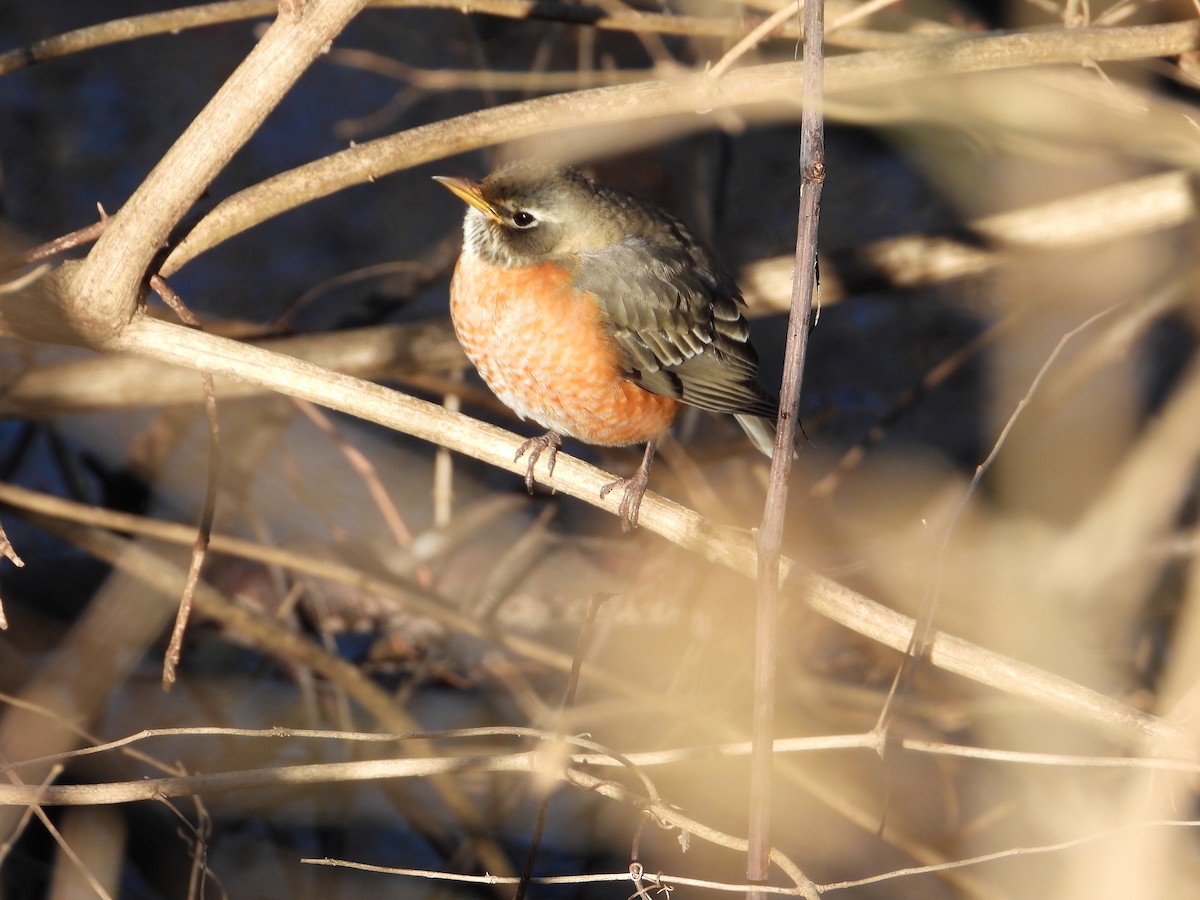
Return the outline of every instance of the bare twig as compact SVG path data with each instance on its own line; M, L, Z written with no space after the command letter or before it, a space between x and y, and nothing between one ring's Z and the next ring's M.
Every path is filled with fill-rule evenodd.
M561 736L555 732L522 726L495 726L400 733L391 733L276 727L261 729L218 726L151 728L106 742L67 722L68 726L91 745L49 756L0 765L0 773L25 767L60 762L119 750L170 775L186 774L178 765L168 766L142 752L129 747L158 738L218 736L271 740L292 739L368 743L387 743L418 739L435 741L468 740L503 737L551 740ZM878 754L883 747L914 753L1019 765L1092 769L1125 769L1200 774L1200 761L1182 757L1105 756L1018 751L900 737L887 732L873 730L865 732L776 739L773 747L777 755L855 749ZM640 769L718 757L746 757L753 751L751 742L736 742L627 753L618 758L608 751L595 752L579 750L570 755L571 764L590 767L635 767ZM0 702L29 706L16 698L0 693ZM65 720L49 711L35 709L58 723Z
M339 433L331 419L313 404L303 400L294 400L295 404L302 414L333 442L362 481L397 546L406 549L412 547L413 535L371 461L362 452Z
M951 869L971 866L1002 859L1046 853L1054 853L1102 841L1120 835L1149 828L1180 828L1193 829L1200 828L1200 821L1182 820L1156 820L1143 822L1135 822L1115 828L1047 845L1016 847L932 866L921 866L895 870L866 878L820 885L822 892L853 888L914 875L942 872Z
M207 370L200 370L209 440L205 492L187 578L168 646L164 656L162 683L165 690L170 690L176 679L176 670L182 651L183 640L191 610L194 594L206 556L213 525L221 467L221 446L218 414L213 376ZM151 276L151 285L155 291L186 326L197 329L201 327L199 321L175 291L159 275Z
M23 291L50 272L52 267L48 264L42 264L6 282L0 282L0 295L13 294Z
M539 877L532 879L532 883L549 886L637 881L639 877L671 889L675 886L694 887L742 893L749 888L780 896L801 896L800 888L788 887L740 885L662 873L648 874L639 866L631 871L615 873L600 873ZM467 875L437 871L379 866L351 861L326 858L304 858L301 862L313 865L330 866L389 875L404 876L456 883L491 885L517 884L518 879L486 875ZM632 896L647 896L641 892Z
M842 455L833 469L809 487L809 496L823 500L831 497L847 474L860 464L869 450L879 444L895 424L925 397L957 372L970 360L990 347L1006 334L1023 315L1025 311L1017 311L994 323L943 359L897 399L890 410L880 416L864 437Z
M129 17L75 30L0 54L0 76L30 65L106 45L189 29L275 15L277 0L231 0ZM739 34L746 26L740 17L708 17L671 15L618 8L606 10L593 6L526 0L473 0L469 12L518 19L531 18L572 23L600 29L652 33L723 37ZM435 8L464 9L457 0L377 0L370 5L379 8ZM784 35L796 38L794 29Z
M504 772L551 775L579 789L591 791L647 811L663 827L685 829L696 838L739 852L746 851L747 842L699 822L662 800L652 782L634 766L627 766L643 789L640 793L617 783L570 768L546 773L544 754L536 750L523 752L441 756L427 755L404 758L301 765L99 784L60 785L36 787L0 783L0 806L38 802L46 805L83 806L115 804L196 794L223 793L259 787L437 777L449 776L474 771ZM797 883L805 897L816 896L803 889L807 881L791 860L776 849L770 859ZM584 749L608 754L620 761L624 756L586 738L558 737L566 743ZM423 737L412 740L414 752L426 743Z
M489 639L510 652L559 671L568 672L573 664L571 656L533 640L514 634L494 633L472 616L458 613L446 599L425 591L416 583L401 583L365 576L360 569L316 557L312 554L286 550L216 533L209 544L214 551L354 587L383 597L473 637ZM185 546L194 541L195 529L191 526L145 519L135 515L96 508L6 484L0 484L0 502L49 517L147 537ZM626 696L634 690L631 684L590 668L587 677L610 690ZM238 629L242 623L241 619L227 623L231 629Z
M323 295L337 288L373 279L380 279L400 273L410 274L417 283L427 284L443 277L441 267L415 261L397 260L360 268L325 279L309 288L281 315L272 323L271 330L277 332L285 332L291 328L299 315Z
M264 651L284 660L298 662L320 673L343 689L386 727L399 731L417 731L416 724L405 711L396 706L391 697L355 666L323 650L318 644L236 605L210 586L200 582L195 589L194 601L196 609L238 632ZM33 514L36 524L120 568L149 587L168 596L178 596L186 582L186 574L145 548L102 532ZM447 807L465 828L476 835L474 847L480 863L491 871L512 872L507 857L498 844L487 838L480 812L458 784L435 773L428 773L434 776L430 782ZM432 755L434 748L419 740L409 748L415 753Z
M1051 844L1011 848L931 866L919 866L893 870L866 878L816 885L821 894L890 881L895 879L980 865L1001 859L1047 853L1055 853L1084 846L1141 830L1176 828L1189 830L1200 828L1200 821L1161 819L1133 823ZM343 860L307 858L301 861L308 864L334 866L384 874L409 876L439 881L472 883L490 885L515 883L516 879L503 879L492 875L474 876L425 870L384 867ZM655 880L665 885L686 886L740 893L752 890L758 893L780 896L802 896L802 887L784 887L747 884L740 885L657 872ZM631 872L552 876L534 879L537 884L554 885L618 882L630 880Z
M755 628L753 745L749 798L750 816L747 881L758 884L767 881L770 850L772 744L774 739L775 677L779 596L779 572L788 487L796 434L813 294L816 289L816 250L822 186L825 176L822 106L823 102L823 0L810 0L805 11L803 111L800 151L800 197L795 272L777 430L768 491L758 535L758 596Z
M41 811L39 804L39 799L36 798L24 804L25 808L10 833L6 834L0 842L0 866L6 861L14 846L24 832L32 818ZM51 784L61 775L63 767L59 764L48 767L41 781L41 786L45 787ZM7 772L10 783L19 784L24 784L13 772Z
M326 58L329 62L361 69L408 84L425 92L464 90L480 90L522 92L551 92L633 82L654 74L654 70L645 68L584 70L555 70L539 72L470 69L422 68L366 50L343 48L332 50Z
M117 811L97 809L76 809L61 817L61 828L57 826L40 806L34 806L35 813L59 848L60 853L48 895L54 898L85 895L110 900L119 886L119 877L127 836L122 817Z
M565 713L574 706L584 656L590 643L593 626L602 604L608 599L608 595L598 595L591 598L583 621L580 626L572 667L565 690L560 712ZM548 783L541 787L542 794L530 842L530 846L517 888L513 900L523 900L533 879L533 874L552 794ZM555 740L561 740L566 736L558 735Z
M145 15L128 17L78 29L49 38L0 54L0 75L37 63L106 45L162 34L169 34L184 29L201 27L249 18L270 16L275 13L277 6L275 0L233 0L229 2L215 3L169 10Z
M794 8L790 3L786 3L778 10L748 33L715 64L709 70L709 75L714 78L719 78L734 65L736 61L763 41L773 31L781 27L786 21L794 16L799 20L803 7L803 0L799 0Z
M888 7L896 5L900 0L868 0L834 20L825 31L827 40L832 35L854 22L867 18Z
M18 567L24 567L25 563L17 553L10 541L4 529L2 524L0 524L0 555L6 558ZM7 629L8 623L5 612L2 598L0 598L0 630Z
M0 765L0 774L11 768L20 768L26 766L37 766L43 763L61 762L78 755L119 750L130 759L139 761L166 774L181 775L185 771L178 765L168 765L148 754L136 749L128 749L131 745L139 742L145 734L106 742L57 710L33 703L16 696L0 692L0 704L24 710L43 717L49 722L88 743L87 747L39 758L23 759L16 762Z
M106 215L97 222L32 248L24 252L0 261L0 276L29 264L47 259L58 254L95 240L106 229L109 219Z
M895 699L899 691L908 684L927 649L935 632L934 623L939 602L946 559L958 523L968 504L999 455L1009 435L1023 412L1029 405L1048 373L1071 340L1113 311L1111 307L1097 312L1062 336L1036 373L1027 390L1008 418L984 460L977 466L974 474L954 509L940 542L934 570L920 610L916 618L916 624L910 644L892 681L876 727L879 731L886 729L893 713Z
M826 309L852 291L855 283L883 278L896 287L912 287L985 274L1006 262L1028 256L1164 231L1193 220L1198 211L1192 173L1177 169L1132 179L1079 194L967 221L965 230L986 239L986 243L950 235L910 234L878 240L850 253L823 258L821 302ZM794 254L750 262L739 272L739 282L752 314L788 308Z

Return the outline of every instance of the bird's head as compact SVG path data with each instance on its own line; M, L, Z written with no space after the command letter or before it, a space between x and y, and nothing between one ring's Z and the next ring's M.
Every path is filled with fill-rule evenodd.
M622 209L613 192L600 188L577 170L543 163L519 162L500 168L480 182L443 176L434 178L470 206L464 224L464 247L494 264L512 268L538 264L575 253L601 250L619 241L624 231Z

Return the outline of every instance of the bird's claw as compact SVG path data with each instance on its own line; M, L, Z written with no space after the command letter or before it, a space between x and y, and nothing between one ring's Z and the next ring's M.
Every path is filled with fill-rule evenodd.
M534 491L534 469L543 452L547 452L547 476L552 477L558 451L561 447L562 441L560 436L552 431L546 434L526 440L518 449L514 457L514 463L528 452L529 458L524 481L528 491L532 495Z
M632 476L609 483L602 487L599 493L601 500L618 487L623 489L623 495L618 510L623 533L628 533L638 526L640 504L648 486L651 466L655 450L655 441L647 442L641 463Z
M602 500L614 490L620 487L624 492L618 508L618 514L621 521L622 533L628 533L637 527L641 501L647 489L648 483L648 473L639 469L633 476L617 480L603 486L598 493Z
M632 476L614 481L603 486L599 492L600 499L605 499L614 489L621 488L623 492L618 511L623 532L628 533L637 527L641 502L648 486L650 468L654 453L654 442L647 443L642 462ZM520 445L514 457L514 462L528 454L528 462L524 481L528 490L532 495L535 481L534 470L542 454L546 453L546 469L548 477L552 476L558 452L562 445L562 437L555 432L549 431L543 435L528 439Z

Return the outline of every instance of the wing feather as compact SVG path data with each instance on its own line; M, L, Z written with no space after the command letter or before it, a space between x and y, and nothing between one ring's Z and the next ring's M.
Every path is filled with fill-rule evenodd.
M732 278L718 266L708 252L692 241L654 242L643 236L630 236L616 246L577 255L575 285L593 296L599 303L622 355L626 376L645 389L714 412L775 417L778 404L757 384L757 356L749 341L749 327L742 313L743 300Z

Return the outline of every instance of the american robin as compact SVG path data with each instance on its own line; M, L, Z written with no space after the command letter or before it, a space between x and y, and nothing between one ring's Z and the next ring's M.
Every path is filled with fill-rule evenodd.
M682 404L734 415L760 451L772 455L778 403L756 382L757 358L742 311L744 304L734 279L676 217L622 192L595 183L577 170L540 163L520 162L501 168L480 182L448 177L435 178L469 205L464 224L464 246L450 286L451 313L457 336L487 385L514 413L547 429L547 434L525 441L515 458L529 454L525 483L532 492L535 464L545 451L550 474L564 435L601 447L646 443L643 460L633 476L604 486L601 497L620 487L624 492L619 508L624 531L636 526L657 440L671 425Z

